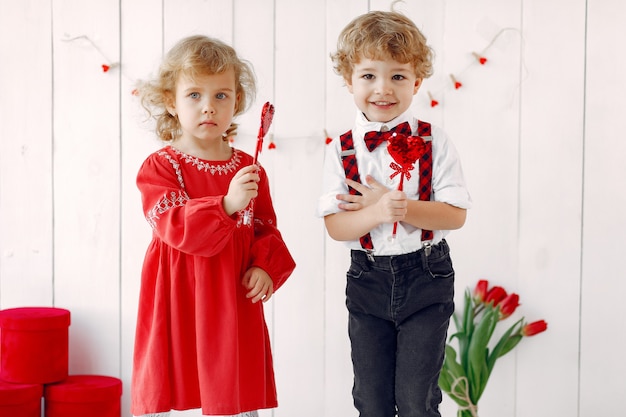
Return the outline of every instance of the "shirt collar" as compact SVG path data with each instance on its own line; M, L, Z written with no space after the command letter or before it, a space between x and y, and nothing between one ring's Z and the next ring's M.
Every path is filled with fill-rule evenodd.
M414 129L413 117L409 108L404 113L388 122L383 123L381 122L370 122L361 111L357 111L353 134L363 136L366 132L373 131L389 130L404 122L409 122L412 130Z

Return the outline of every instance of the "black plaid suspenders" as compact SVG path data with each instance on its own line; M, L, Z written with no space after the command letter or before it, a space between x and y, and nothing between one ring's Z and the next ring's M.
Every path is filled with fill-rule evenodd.
M419 162L419 181L418 194L419 200L428 201L431 199L432 186L432 148L431 125L426 122L418 121L418 135L424 139L426 144L426 151ZM360 179L354 146L352 131L349 131L340 136L341 151L341 157L346 177L360 183ZM374 249L371 237L368 233L360 238L361 246L370 254ZM422 230L422 242L432 241L433 237L433 232L429 230ZM361 195L356 189L349 187L349 193L353 195Z

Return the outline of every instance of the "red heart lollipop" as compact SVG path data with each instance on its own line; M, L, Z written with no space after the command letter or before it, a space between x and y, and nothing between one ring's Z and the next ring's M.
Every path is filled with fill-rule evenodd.
M274 107L270 102L266 102L262 108L261 119L261 123L257 139L257 144L253 163L257 165L258 156L262 149L263 140L268 131L273 119L274 111L275 111ZM244 211L243 222L244 225L250 225L252 221L254 208L254 200L251 200L248 206Z
M399 174L401 175L398 190L403 190L403 183L405 175L410 180L410 172L414 167L415 162L423 156L426 150L426 146L424 140L418 136L407 136L394 133L389 140L387 149L394 160L389 166L396 171L389 177L392 178ZM397 228L397 221L393 225L392 240L395 239Z
M272 122L275 109L273 105L269 102L266 102L262 109L261 119L261 123L257 139L257 145L254 160L254 164L257 164L258 155L262 150L263 139L267 133Z
M415 162L422 157L425 151L425 142L421 137L415 136L409 136L394 134L389 140L387 149L392 157L402 168L410 170L412 169Z

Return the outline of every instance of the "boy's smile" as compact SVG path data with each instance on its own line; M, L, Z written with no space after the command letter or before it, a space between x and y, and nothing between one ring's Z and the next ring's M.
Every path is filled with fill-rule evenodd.
M354 65L351 78L346 81L348 89L354 96L355 103L359 109L369 121L378 122L388 122L406 111L411 104L413 96L417 93L423 79L417 78L410 63L400 63L391 59L383 60L375 60L363 58Z

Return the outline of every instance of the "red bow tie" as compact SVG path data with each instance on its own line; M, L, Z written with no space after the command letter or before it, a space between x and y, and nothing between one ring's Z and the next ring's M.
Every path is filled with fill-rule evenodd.
M383 142L389 140L394 133L398 134L402 134L406 136L411 136L411 131L410 126L408 122L404 122L389 130L390 131L383 132L371 131L366 133L364 137L368 150L371 152Z

